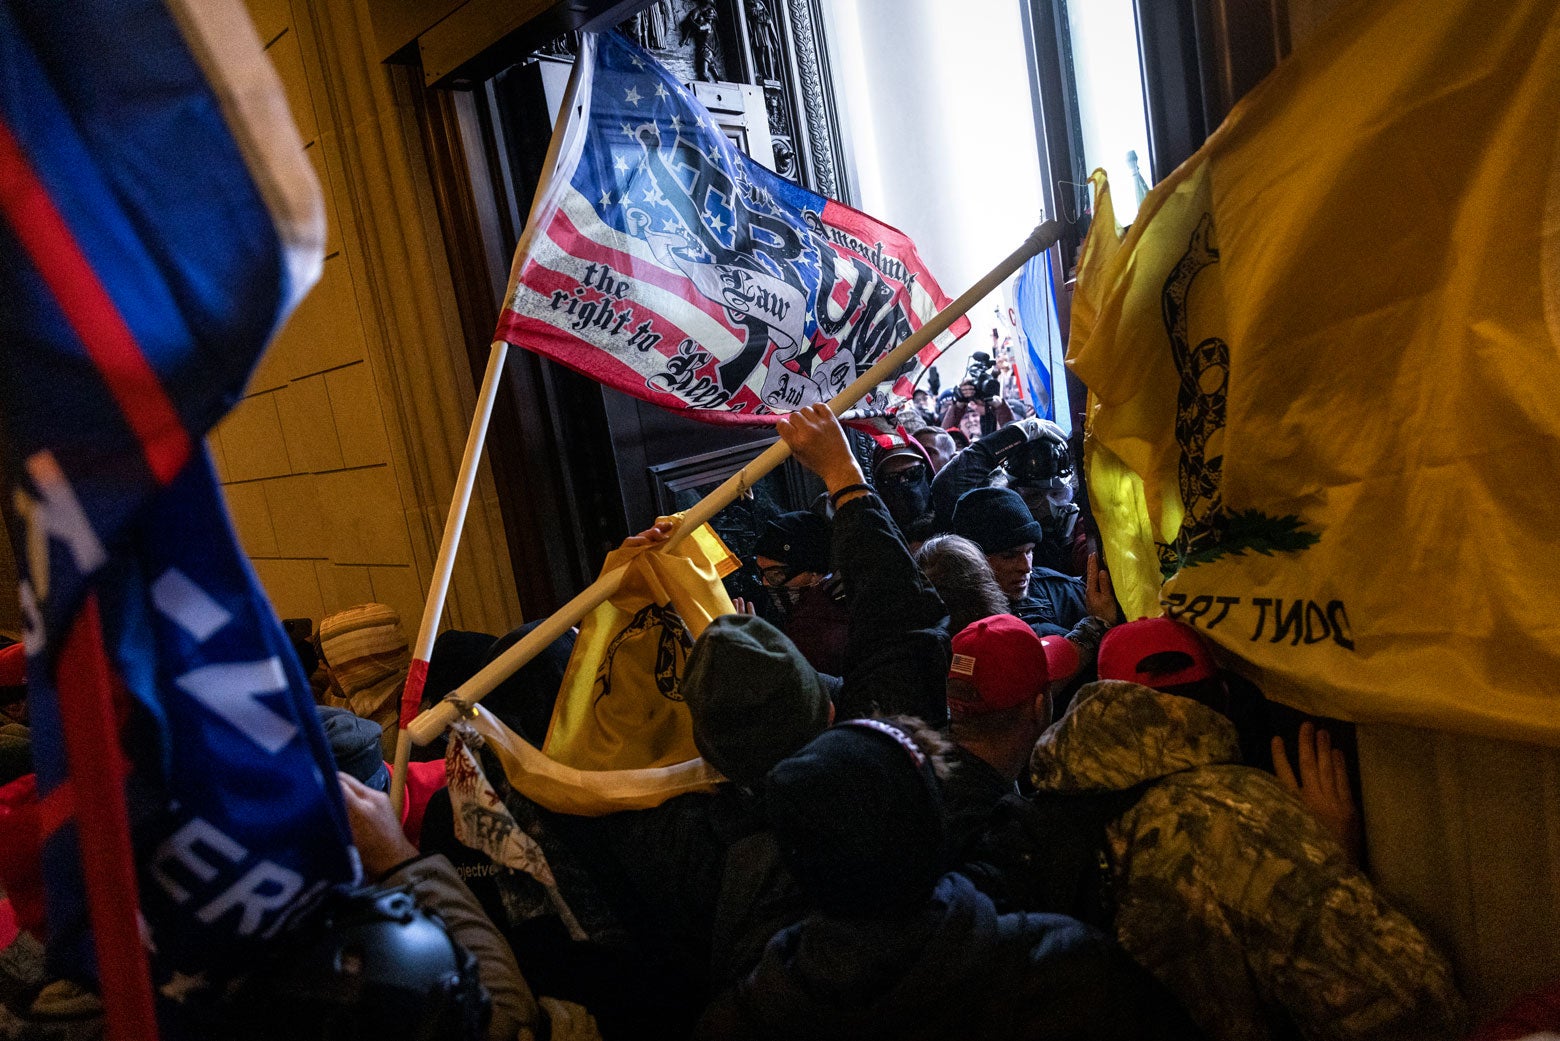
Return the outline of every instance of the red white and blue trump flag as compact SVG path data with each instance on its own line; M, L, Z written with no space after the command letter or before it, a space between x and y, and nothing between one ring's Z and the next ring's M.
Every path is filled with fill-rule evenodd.
M265 345L320 270L324 232L320 195L279 87L239 0L76 0L61 4L0 0L0 378L9 524L20 567L52 967L78 979L110 974L124 949L151 951L151 981L171 1001L185 1001L269 937L329 884L354 880L357 870L333 766L300 665L233 536L202 438L236 399ZM107 880L132 914L128 943L90 939L114 923L92 891ZM136 873L125 877L104 836L128 823Z
M556 158L517 250L497 338L546 355L621 391L703 420L760 424L835 394L948 303L907 236L867 215L791 183L745 156L723 135L710 114L654 58L617 35L585 35L580 51L572 106L555 133ZM970 328L963 317L902 372L889 397L908 397L914 374ZM893 402L867 399L869 407L891 407Z

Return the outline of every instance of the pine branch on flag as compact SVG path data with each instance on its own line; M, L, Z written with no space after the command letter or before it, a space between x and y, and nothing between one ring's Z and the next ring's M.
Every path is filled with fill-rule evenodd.
M785 180L744 155L722 134L711 115L652 56L616 35L585 35L579 52L570 104L555 133L555 160L518 246L497 338L542 353L626 394L715 423L770 423L777 415L831 398L949 302L904 234L868 216ZM909 397L916 374L970 327L964 317L901 371L888 395L872 394L863 406L878 409Z
M302 670L233 535L202 438L239 395L266 342L319 273L323 241L323 205L279 86L239 0L85 0L68 5L0 3L0 60L9 84L0 95L0 407L4 422L10 527L19 563L43 837L50 960L56 972L103 982L111 1036L148 1029L116 1018L112 977L147 949L166 1027L176 1006L254 953L327 886L355 879L357 869L331 760ZM83 756L84 739L102 739L101 758Z
M1148 193L1126 233L1118 230L1102 171L1095 174L1095 216L1079 259L1068 363L1089 388L1088 488L1116 592L1129 618L1168 612L1199 628L1268 697L1320 716L1466 732L1503 740L1560 745L1555 676L1560 669L1560 559L1554 551L1554 475L1560 448L1560 310L1560 167L1555 115L1560 109L1560 9L1551 1L1375 0L1325 24L1244 98L1200 149ZM1434 169L1433 187L1381 174Z

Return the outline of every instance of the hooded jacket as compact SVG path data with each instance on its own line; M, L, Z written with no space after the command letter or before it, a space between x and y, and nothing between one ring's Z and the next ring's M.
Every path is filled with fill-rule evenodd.
M1115 886L1117 938L1128 953L1172 990L1213 1041L1265 1041L1296 1030L1305 1039L1435 1038L1455 1034L1464 1009L1447 963L1415 925L1385 902L1310 812L1266 773L1240 765L1237 735L1228 719L1195 701L1125 682L1103 681L1084 686L1064 717L1043 734L1032 755L1032 780L1039 791L1116 791L1152 781L1140 799L1107 828Z
M1024 1039L1129 1039L1181 1038L1195 1036L1183 1013L1107 938L1072 919L1053 915L1022 914L998 915L992 903L960 874L944 875L924 909L906 915L879 919L837 918L816 914L776 935L753 974L712 1002L694 1036L699 1041L762 1039L938 1041L955 1038L1001 1041Z

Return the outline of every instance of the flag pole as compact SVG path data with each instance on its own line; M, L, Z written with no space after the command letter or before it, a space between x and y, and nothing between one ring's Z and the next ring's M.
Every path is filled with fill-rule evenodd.
M617 591L626 568L620 567L606 573L452 693L447 698L416 717L408 728L413 741L422 746L432 741L467 710ZM903 365L1021 267L1026 260L1050 248L1059 238L1064 226L1052 219L1038 225L1019 248L828 402L829 408L838 417L883 381L892 378ZM790 447L783 441L777 441L691 508L659 550L671 549L688 534L704 524L790 456Z
M113 703L114 685L104 645L97 594L89 592L60 649L56 681L69 780L52 794L62 793L73 816L93 938L108 1041L157 1041L158 1031L147 953L139 925L138 891L124 779L127 772Z
M446 601L457 551L474 486L484 443L508 348L506 341L496 339L491 345L489 358L477 402L422 616L402 698L389 797L397 814L401 813L412 742L407 727L419 710L439 621Z
M484 378L435 567L403 693L389 796L397 814L401 813L413 739L408 729L419 709L438 623L441 617L466 512L508 345L504 340L495 340L491 345L489 363ZM551 137L529 215L515 252L516 259L530 255L530 242L536 231L536 214L543 203L562 151L566 130L574 122L569 116L579 97L583 70L590 56L582 52L571 71L560 109L560 127Z

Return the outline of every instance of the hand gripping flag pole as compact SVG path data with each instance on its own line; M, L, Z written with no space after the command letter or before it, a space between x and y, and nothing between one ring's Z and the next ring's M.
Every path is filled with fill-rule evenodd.
M418 746L431 742L466 711L617 591L625 569L619 568L606 573L441 702L413 719L407 731ZM1062 225L1050 219L1036 227L1023 244L979 281L827 402L836 417L848 410L882 382L892 378L904 364L1022 266L1030 258L1050 248L1061 235ZM788 458L791 448L781 440L754 459L689 510L667 541L654 548L658 551L669 550Z

